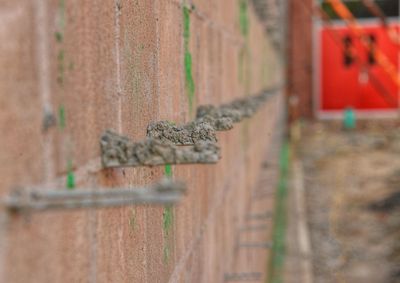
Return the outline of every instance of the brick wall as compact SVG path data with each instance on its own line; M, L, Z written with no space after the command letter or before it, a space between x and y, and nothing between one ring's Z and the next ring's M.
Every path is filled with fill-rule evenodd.
M180 0L20 0L2 0L0 6L0 130L0 196L5 197L15 186L37 186L44 190L65 189L67 176L74 174L77 191L81 187L101 187L149 185L164 176L164 167L103 170L100 163L99 136L106 129L112 129L136 140L144 139L148 122L162 120L184 123L192 119L197 105L224 103L274 85L282 80L282 67L268 38L250 5L247 10L236 0L197 0L186 6ZM225 273L265 271L267 255L264 249L236 249L238 241L264 242L271 232L238 234L239 228L248 225L245 215L273 210L273 198L252 199L251 194L256 187L262 163L268 159L272 171L276 165L271 139L281 128L276 125L282 108L280 96L275 96L253 118L242 123L231 131L218 133L219 143L222 149L222 160L216 165L196 165L172 166L173 178L188 183L188 193L182 202L172 208L156 206L139 206L107 209L52 212L24 215L10 215L3 207L0 211L0 282L221 282ZM261 187L273 189L272 177L270 182L263 182ZM191 67L184 58L189 53L192 59ZM195 89L188 87L192 78ZM185 16L184 7L190 7Z

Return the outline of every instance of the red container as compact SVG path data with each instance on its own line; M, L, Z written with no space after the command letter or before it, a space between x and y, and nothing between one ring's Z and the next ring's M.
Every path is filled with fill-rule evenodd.
M363 111L392 111L399 108L399 88L380 65L374 62L374 54L367 49L353 33L349 28L343 25L332 27L324 27L319 30L318 35L318 39L320 46L320 51L317 58L319 62L319 73L316 79L320 79L319 87L317 92L319 97L318 110L325 113L341 111L348 107ZM374 47L380 49L399 70L399 46L392 41L384 28L378 24L366 24L361 24L365 32L370 37L370 44ZM400 25L392 25L398 30Z

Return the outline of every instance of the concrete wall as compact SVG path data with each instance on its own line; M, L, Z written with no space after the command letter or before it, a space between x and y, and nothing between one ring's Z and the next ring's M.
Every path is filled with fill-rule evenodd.
M189 14L184 17L184 2L179 0L0 0L0 132L0 197L4 197L16 186L38 186L44 190L65 189L67 174L75 176L76 188L150 185L164 176L164 167L103 170L100 163L99 136L107 127L136 140L144 139L148 122L165 119L181 124L192 120L197 104L221 104L277 84L282 78L282 67L250 4L247 11L237 0L192 0ZM19 215L11 215L4 209L0 209L0 282L221 282L225 273L238 272L265 272L267 255L264 249L235 249L238 241L265 241L270 232L239 234L238 229L246 224L246 214L272 211L273 197L251 201L251 191L258 186L273 189L273 181L256 185L262 162L267 159L272 170L277 162L269 157L271 137L280 130L275 124L281 111L281 95L270 100L256 116L229 131L218 134L223 159L216 165L172 166L173 178L187 182L190 191L182 202L172 208L146 206ZM185 65L184 54L192 56L192 66ZM188 88L192 77L195 91ZM190 33L184 31L190 22Z

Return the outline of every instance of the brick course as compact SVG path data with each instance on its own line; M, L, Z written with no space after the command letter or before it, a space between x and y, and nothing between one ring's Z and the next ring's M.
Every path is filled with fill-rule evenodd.
M69 162L75 174L76 188L149 185L164 176L164 167L102 170L99 157L99 135L107 128L120 132L135 140L144 139L148 122L164 119L180 123L191 121L185 85L183 23L183 2L176 0L145 1L137 0L72 1L67 0L27 1L5 0L1 7L0 50L0 127L4 136L0 141L0 195L5 197L14 186L40 185L43 190L64 188ZM262 162L274 155L267 155L273 135L281 130L276 122L282 113L282 96L277 96L268 101L254 117L238 125L231 131L218 133L223 159L216 165L172 165L173 178L187 182L189 191L182 202L170 209L154 206L142 206L107 209L41 213L27 216L13 216L1 209L0 214L0 282L222 282L225 272L265 272L267 256L265 250L237 249L238 229L247 224L244 217L251 212L262 212L273 209L273 199L251 200L252 189L256 188ZM249 4L248 15L250 27L248 36L241 35L239 20L239 3L231 0L193 1L194 9L190 14L189 50L192 57L192 72L195 84L194 105L226 103L236 98L256 93L266 87L276 85L282 78L282 67L260 22ZM58 123L44 132L42 125L46 107L52 111ZM240 241L266 242L270 230L263 233L246 233ZM164 227L166 215L173 217L171 227ZM61 123L60 111L64 113L65 127Z

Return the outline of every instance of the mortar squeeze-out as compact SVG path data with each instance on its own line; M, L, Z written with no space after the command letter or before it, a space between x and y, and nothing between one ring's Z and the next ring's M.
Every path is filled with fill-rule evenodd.
M198 118L202 118L206 116L209 116L215 119L219 119L228 118L232 120L232 122L236 123L241 121L242 117L240 111L232 109L230 109L226 107L217 107L213 105L202 105L197 108L197 112L196 117Z
M224 117L216 118L211 116L207 114L205 114L205 115L199 118L196 118L197 123L207 123L216 131L225 131L229 130L233 128L234 121L229 117Z
M100 142L102 153L102 163L104 168L119 167L151 166L171 164L209 164L216 163L221 158L220 153L220 149L215 143L205 142L200 142L192 146L178 147L169 143L163 143L162 141L150 138L136 143L132 142L126 137L117 134L107 130L101 137Z
M225 119L230 119L233 123L237 123L241 122L245 118L249 118L253 116L270 95L274 94L278 88L274 89L266 90L261 93L261 94L245 98L235 100L230 103L224 104L220 106L208 105L203 105L198 107L196 115L197 119L214 119L218 120Z
M171 142L177 145L192 145L202 141L209 142L217 142L217 140L214 129L209 123L202 121L196 121L180 126L174 125L167 121L154 122L149 125L147 129L147 137L157 139L163 142Z

